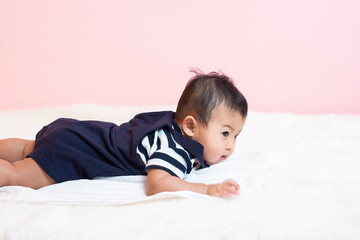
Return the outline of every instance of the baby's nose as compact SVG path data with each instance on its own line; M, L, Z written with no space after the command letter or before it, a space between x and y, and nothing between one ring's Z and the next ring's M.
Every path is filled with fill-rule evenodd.
M233 151L234 147L234 143L230 141L229 141L226 146L226 150L229 151Z

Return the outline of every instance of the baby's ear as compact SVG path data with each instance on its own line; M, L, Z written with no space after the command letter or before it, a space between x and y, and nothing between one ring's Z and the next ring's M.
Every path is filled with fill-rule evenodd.
M195 130L197 126L197 122L195 118L193 116L189 115L185 117L182 123L182 129L184 134L189 137L192 138L194 135Z

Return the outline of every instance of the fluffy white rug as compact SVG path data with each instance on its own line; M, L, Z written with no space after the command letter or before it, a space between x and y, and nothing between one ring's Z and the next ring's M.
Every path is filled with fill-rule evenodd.
M61 184L35 191L30 189L15 187L0 188L0 239L211 239L360 239L360 116L338 115L307 116L281 113L266 113L250 112L243 131L237 142L237 149L229 161L193 175L187 180L207 182L220 181L228 176L236 179L241 185L240 196L232 199L221 199L183 192L173 194L165 193L147 199L141 190L144 178L139 177L124 180L117 178L92 181L78 181ZM84 119L96 119L120 123L129 119L138 112L155 110L174 109L173 106L151 106L111 107L84 104L78 105L38 109L5 111L0 113L0 138L11 137L21 137L34 138L36 133L42 126L59 117L70 117ZM129 197L121 198L124 185Z

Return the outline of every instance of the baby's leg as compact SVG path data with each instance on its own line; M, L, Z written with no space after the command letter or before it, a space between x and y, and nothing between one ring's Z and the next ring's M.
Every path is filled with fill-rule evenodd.
M13 162L18 161L24 159L26 155L30 153L33 149L35 144L35 140L29 140L14 138L9 138L11 139L6 139L0 140L0 159L6 160L10 162Z
M49 177L37 163L34 159L30 158L24 158L31 152L32 152L36 141L31 140L27 140L14 138L8 139L0 140L0 186L6 186L17 185L30 187L35 189L55 183L53 179Z
M6 160L0 159L0 186L9 186L14 185L30 187L35 189L56 183L50 176L49 177L46 173L37 163L34 159L30 158L26 158L12 163Z

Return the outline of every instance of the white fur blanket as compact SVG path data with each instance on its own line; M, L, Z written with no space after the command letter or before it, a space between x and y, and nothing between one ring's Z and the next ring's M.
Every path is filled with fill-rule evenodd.
M0 187L0 239L177 239L360 239L360 116L340 115L307 116L281 113L268 113L250 112L243 131L239 137L234 155L228 161L194 173L188 176L188 181L211 183L233 178L241 184L240 196L229 199L219 199L189 192L164 193L149 197L145 196L143 190L145 178L141 176L105 178L94 180L81 180L62 183L36 190L22 187ZM70 117L82 119L95 119L119 123L129 120L135 113L146 111L174 109L174 106L146 107L142 106L122 107L109 107L86 104L39 109L4 111L0 113L0 138L13 137L33 138L40 128L59 117Z

